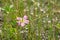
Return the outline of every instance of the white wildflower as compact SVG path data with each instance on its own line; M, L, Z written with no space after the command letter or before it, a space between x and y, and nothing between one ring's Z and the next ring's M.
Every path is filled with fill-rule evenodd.
M32 13L34 12L30 13L32 15L35 13Z
M38 8L40 5L40 3L37 3Z
M32 0L32 2L35 2L35 0Z
M24 31L20 31L20 33L24 33Z
M37 7L35 7L35 10L37 10Z
M13 5L10 5L10 8L13 8Z
M0 30L0 33L2 33L2 30Z
M50 19L48 22L49 23L51 23Z

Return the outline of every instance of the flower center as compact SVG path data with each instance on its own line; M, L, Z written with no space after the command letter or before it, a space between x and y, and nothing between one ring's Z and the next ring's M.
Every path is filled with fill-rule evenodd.
M24 21L23 17L20 21L20 22L24 22Z

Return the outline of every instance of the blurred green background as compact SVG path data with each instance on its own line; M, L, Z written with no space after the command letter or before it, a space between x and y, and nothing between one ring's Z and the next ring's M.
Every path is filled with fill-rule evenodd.
M0 30L0 40L60 40L60 0L0 0L0 25L1 23ZM29 19L30 23L22 28L22 27L17 25L16 21L16 17L24 17L22 16L27 15Z

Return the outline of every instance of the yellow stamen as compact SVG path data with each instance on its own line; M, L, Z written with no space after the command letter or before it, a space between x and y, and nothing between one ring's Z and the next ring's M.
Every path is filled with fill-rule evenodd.
M24 22L24 19L21 19L20 22Z

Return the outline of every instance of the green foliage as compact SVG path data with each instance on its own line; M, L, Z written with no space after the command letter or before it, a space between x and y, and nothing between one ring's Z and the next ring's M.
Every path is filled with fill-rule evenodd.
M0 39L3 40L44 40L42 39L47 40L56 40L54 39L59 40L59 37L57 36L60 36L60 30L59 32L60 28L60 4L59 3L60 1L56 0L1 0L3 5L2 5L1 9L2 7L2 11L4 19L2 29L1 28L0 30L2 30L2 32L0 36ZM28 16L29 24L24 26L25 27L18 26L16 20L17 22L16 17L24 17L22 16L27 15Z

